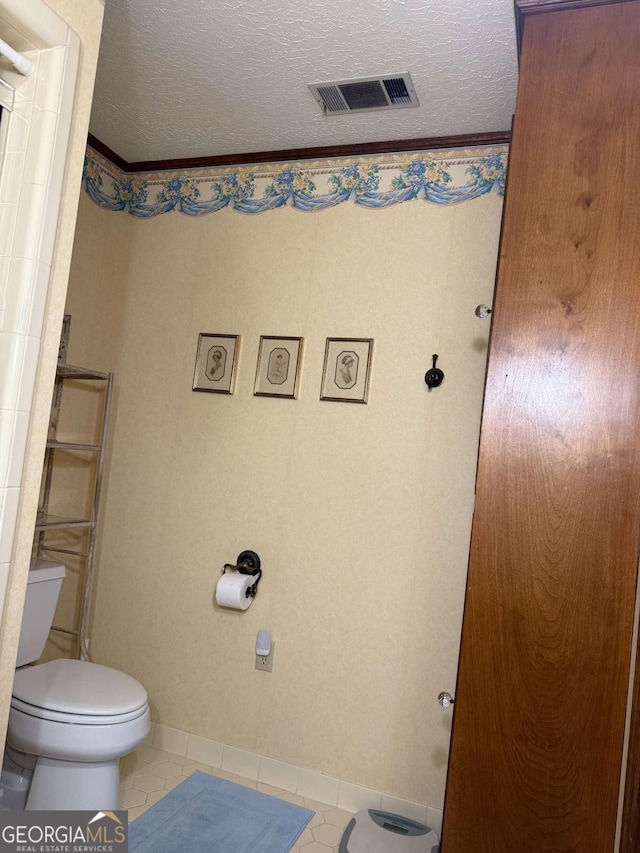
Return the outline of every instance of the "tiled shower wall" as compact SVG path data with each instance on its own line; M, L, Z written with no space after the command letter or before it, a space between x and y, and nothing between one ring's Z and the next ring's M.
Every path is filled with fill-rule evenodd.
M0 70L0 84L4 100L0 139L3 149L0 177L0 610L4 602L21 491L22 474L58 220L79 58L79 38L40 0L20 0L3 4L0 14L0 35L19 50L27 52L37 66L32 76L24 77L10 70L8 65Z

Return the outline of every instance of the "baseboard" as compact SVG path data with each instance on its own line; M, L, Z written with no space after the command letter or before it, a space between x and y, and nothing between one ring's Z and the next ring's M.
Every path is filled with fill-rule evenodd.
M409 801L321 773L302 768L154 722L150 735L150 742L164 751L189 758L202 764L229 772L252 781L263 783L318 802L352 812L364 809L381 809L402 815L425 824L440 834L442 823L442 810L430 806Z

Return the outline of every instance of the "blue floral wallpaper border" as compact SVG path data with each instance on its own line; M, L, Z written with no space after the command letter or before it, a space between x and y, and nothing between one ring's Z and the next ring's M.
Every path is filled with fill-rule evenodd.
M233 168L191 169L175 172L124 173L90 147L87 148L83 176L83 186L91 199L105 209L126 212L133 216L147 218L174 211L190 216L200 216L227 209L247 214L263 213L287 206L306 212L324 210L349 201L366 208L378 209L418 199L441 205L462 203L489 193L504 194L508 148L500 147L421 152L408 155L390 155L317 161L294 162Z

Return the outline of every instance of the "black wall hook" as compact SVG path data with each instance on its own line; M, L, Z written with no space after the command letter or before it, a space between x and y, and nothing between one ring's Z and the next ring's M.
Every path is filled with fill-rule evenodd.
M432 356L433 360L433 366L426 373L424 378L429 390L439 387L442 383L444 379L444 373L435 366L439 355L435 354Z

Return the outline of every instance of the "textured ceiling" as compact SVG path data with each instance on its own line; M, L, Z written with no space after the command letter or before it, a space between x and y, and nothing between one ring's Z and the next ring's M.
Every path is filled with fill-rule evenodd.
M509 130L515 103L517 68L513 0L107 0L90 132L127 161L184 158ZM323 117L306 84L409 71L421 104L418 108Z

